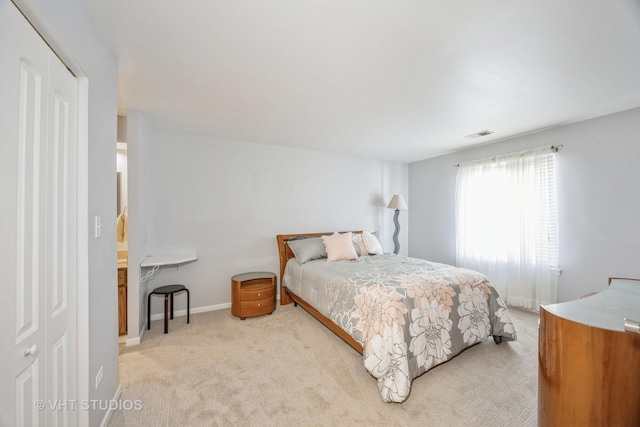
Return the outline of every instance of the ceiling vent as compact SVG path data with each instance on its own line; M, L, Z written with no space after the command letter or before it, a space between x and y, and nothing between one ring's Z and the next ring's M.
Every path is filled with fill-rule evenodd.
M483 130L476 133L472 134L466 136L466 138L477 138L486 136L494 133L493 131L487 130Z

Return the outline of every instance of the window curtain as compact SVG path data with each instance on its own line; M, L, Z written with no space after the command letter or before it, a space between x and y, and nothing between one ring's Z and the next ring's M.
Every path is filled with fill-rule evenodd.
M458 165L456 193L456 227L457 261L458 266L476 270L487 275L506 303L512 306L538 310L540 304L557 303L558 247L557 212L555 177L555 149L551 147L522 152Z

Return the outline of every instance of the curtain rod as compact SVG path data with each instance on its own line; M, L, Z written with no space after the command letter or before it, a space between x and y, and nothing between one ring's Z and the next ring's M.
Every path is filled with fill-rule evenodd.
M528 150L524 150L520 152L509 153L502 155L475 160L459 163L454 165L456 168L460 166L468 163L472 163L490 160L494 161L503 157L532 152L540 150L549 150L555 153L559 152L563 147L562 143L561 145L553 146L555 145L541 147L533 149Z

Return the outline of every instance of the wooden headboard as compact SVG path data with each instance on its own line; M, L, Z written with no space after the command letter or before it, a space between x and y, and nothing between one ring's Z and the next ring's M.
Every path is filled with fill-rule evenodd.
M304 237L308 238L313 237L319 237L333 234L333 232L316 232L314 233L303 233L280 235L276 236L278 248L280 271L280 291L281 305L287 304L290 302L286 295L282 281L286 264L289 259L295 257L287 242L290 239ZM357 231L353 231L353 233L363 233L359 230Z

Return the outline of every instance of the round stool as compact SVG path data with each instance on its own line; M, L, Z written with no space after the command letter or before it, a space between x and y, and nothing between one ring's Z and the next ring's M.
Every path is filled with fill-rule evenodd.
M162 286L154 289L148 296L148 304L147 311L148 309L147 330L150 330L151 314L150 305L151 295L164 295L164 334L168 333L169 305L170 303L170 319L173 319L174 315L174 294L179 292L186 291L187 295L187 323L190 323L190 315L189 311L190 301L190 294L188 289L183 285L174 284L172 285Z

